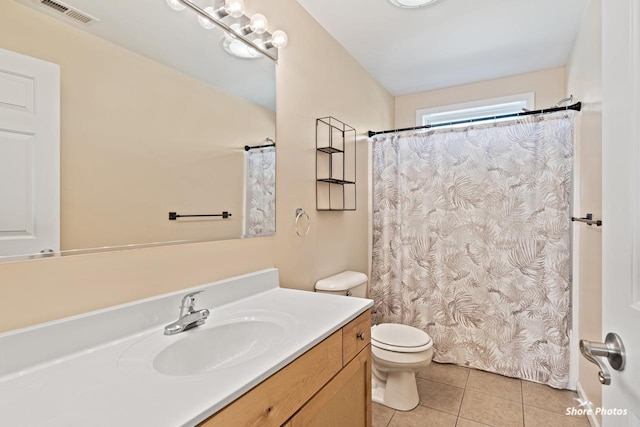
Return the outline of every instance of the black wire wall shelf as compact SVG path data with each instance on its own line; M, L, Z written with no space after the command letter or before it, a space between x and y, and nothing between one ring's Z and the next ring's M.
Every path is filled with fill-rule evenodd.
M345 151L332 147L318 147L317 150L324 153L331 154L339 153L343 153Z
M321 211L356 211L356 130L347 124L333 117L325 117L316 119L316 210Z

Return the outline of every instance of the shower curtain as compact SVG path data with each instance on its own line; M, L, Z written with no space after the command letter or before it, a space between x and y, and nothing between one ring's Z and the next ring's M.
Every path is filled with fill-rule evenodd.
M571 262L570 203L572 180L573 114L563 112L460 128L442 128L421 133L385 134L373 138L373 252L370 295L374 300L374 323L393 322L408 324L426 331L434 340L434 361L463 365L509 376L537 381L558 388L568 386L569 361L570 295Z
M276 166L275 147L265 147L267 148L253 149L245 152L245 191L246 195L245 204L245 210L244 237L254 237L275 234L275 186Z

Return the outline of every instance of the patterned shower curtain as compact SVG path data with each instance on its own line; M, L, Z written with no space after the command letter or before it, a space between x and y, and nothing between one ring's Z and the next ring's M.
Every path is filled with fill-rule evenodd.
M571 273L570 199L572 187L573 113L562 112L461 128L443 128L420 133L387 134L373 137L373 255L371 279L371 298L375 299L374 323L393 322L408 324L426 331L434 340L434 361L463 365L509 376L537 381L558 388L568 386Z
M275 211L276 165L275 146L258 149L254 149L245 152L246 159L245 166L246 173L245 182L246 189L244 237L253 237L270 235L275 233Z

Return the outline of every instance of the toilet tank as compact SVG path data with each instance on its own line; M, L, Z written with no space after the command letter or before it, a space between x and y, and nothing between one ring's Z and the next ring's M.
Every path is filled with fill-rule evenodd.
M317 281L315 285L316 292L350 296L366 298L368 277L365 273L350 271L345 271L340 273Z

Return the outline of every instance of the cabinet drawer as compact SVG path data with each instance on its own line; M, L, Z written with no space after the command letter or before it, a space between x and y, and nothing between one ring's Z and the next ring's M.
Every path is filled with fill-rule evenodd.
M343 354L343 366L348 363L364 348L370 343L371 321L371 314L369 309L348 324L343 327L342 332Z

